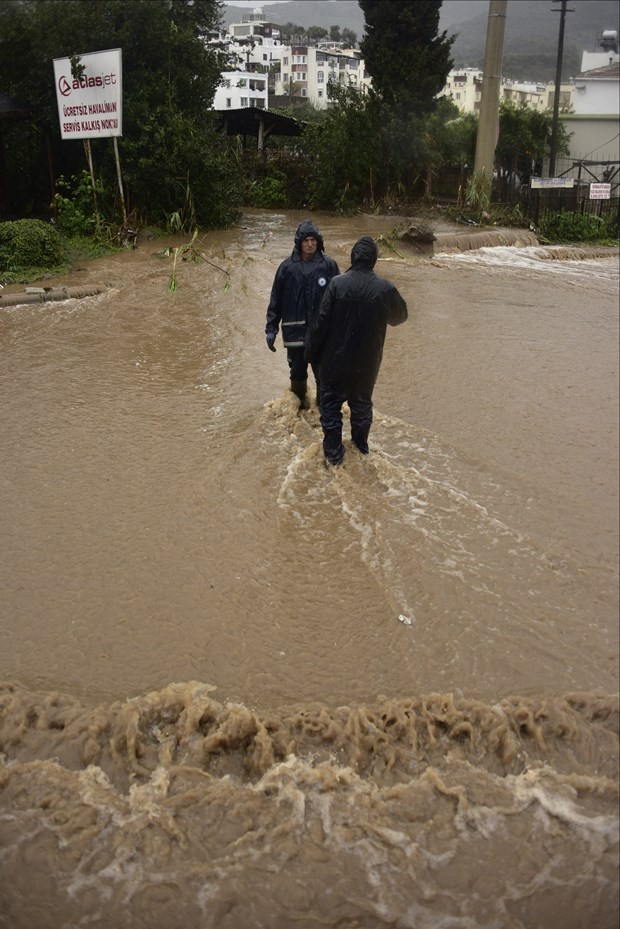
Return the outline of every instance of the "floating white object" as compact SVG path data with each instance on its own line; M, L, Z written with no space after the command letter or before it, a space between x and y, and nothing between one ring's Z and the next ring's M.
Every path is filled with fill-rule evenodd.
M412 619L404 614L400 614L398 618L400 622L404 623L403 624L411 626L412 624Z

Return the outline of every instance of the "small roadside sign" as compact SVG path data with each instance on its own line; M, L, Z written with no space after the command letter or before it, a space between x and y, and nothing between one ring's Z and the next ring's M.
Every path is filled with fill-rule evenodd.
M530 179L530 185L531 189L562 188L572 188L574 185L574 178L570 177L551 177L547 178L532 176Z
M589 199L606 200L611 198L611 183L590 183L590 190Z

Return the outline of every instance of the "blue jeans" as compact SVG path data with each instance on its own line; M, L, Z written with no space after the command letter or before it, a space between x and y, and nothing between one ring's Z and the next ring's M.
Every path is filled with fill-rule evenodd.
M339 464L344 458L344 447L342 443L342 406L345 401L349 404L351 415L351 434L353 442L362 454L369 454L368 438L373 416L373 408L372 401L369 397L323 385L321 390L320 407L320 419L324 434L323 447L325 458L330 464Z

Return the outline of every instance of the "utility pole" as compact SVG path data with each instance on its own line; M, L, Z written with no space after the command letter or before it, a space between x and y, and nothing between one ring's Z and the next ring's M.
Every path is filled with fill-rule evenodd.
M499 104L507 0L490 0L485 51L484 69L474 167L475 176L481 177L485 189L490 201L494 164L494 157L498 134Z
M559 108L561 89L561 76L563 56L563 52L565 21L567 11L567 0L561 0L561 6L560 10L552 10L552 12L560 12L560 23L556 67L555 88L553 114L552 121L552 131L550 145L550 152L548 176L554 178L556 159L559 116ZM569 11L574 13L574 8Z

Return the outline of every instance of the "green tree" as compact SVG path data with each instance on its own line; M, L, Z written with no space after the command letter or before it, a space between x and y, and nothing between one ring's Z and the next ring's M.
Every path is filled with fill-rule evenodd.
M52 63L54 58L69 57L104 48L121 48L123 65L123 134L119 146L128 206L142 222L159 222L172 212L184 212L206 227L232 221L242 192L237 163L226 156L225 140L216 133L217 116L209 111L225 60L205 45L205 35L220 23L221 4L213 0L96 0L0 0L0 86L5 92L39 106L42 123L49 125L56 173L67 177L76 175L85 167L82 142L60 140ZM114 211L115 167L110 139L92 141L93 158L108 195L108 211ZM12 178L26 173L15 171L21 157L27 157L34 129L25 123L12 129L15 146L5 146ZM50 196L45 183L45 159L41 137L38 148L43 149L34 183L39 185L36 195L39 212ZM34 164L28 163L31 173L26 176L13 208L24 215L27 188L33 184Z
M334 105L321 124L309 126L304 133L304 144L309 147L315 167L308 179L309 205L315 208L335 208L346 211L366 202L374 203L377 195L377 172L381 166L382 138L378 111L372 99L355 88L330 83L330 96Z
M284 44L291 44L292 40L302 36L305 34L305 28L290 21L279 27L280 31L281 39Z
M357 35L354 31L350 29L345 27L342 31L341 36L341 41L349 48L353 48L357 46Z
M424 143L421 155L421 168L425 171L426 198L430 200L435 182L439 181L441 191L453 195L459 187L464 188L466 166L474 161L478 120L475 114L461 114L455 104L446 98L438 100L437 110L425 119L423 138Z
M552 115L548 112L540 112L523 105L518 106L509 101L501 101L499 117L499 135L495 153L495 160L498 176L498 193L502 198L511 196L514 192L517 177L523 183L528 181L532 174L541 173L543 160L549 154L552 129ZM569 154L569 137L561 121L558 126L558 154Z
M306 35L311 42L316 43L325 39L329 36L328 30L322 27L318 26L310 26L306 31Z
M447 38L447 32L438 35L441 0L358 0L365 17L365 34L359 47L367 69L372 78L375 91L387 105L398 108L401 112L421 115L434 109L436 95L443 88L452 65L450 51L454 38Z
M341 38L340 27L337 25L331 25L329 32L329 37L330 41L335 42L340 42Z

